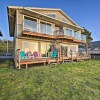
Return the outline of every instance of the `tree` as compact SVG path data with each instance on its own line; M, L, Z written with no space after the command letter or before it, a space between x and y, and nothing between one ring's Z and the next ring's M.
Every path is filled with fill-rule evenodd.
M88 45L93 39L91 36L91 32L87 30L87 29L83 27L84 31L84 32L81 33L85 35L86 35L86 41Z

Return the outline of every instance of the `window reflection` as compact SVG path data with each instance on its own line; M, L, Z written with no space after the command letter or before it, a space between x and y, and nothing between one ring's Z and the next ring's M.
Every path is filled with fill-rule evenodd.
M65 34L68 36L72 36L72 30L68 29L67 28Z
M30 51L33 53L35 51L39 52L38 51L38 42L33 42L27 41L23 41L22 44L22 50L25 51L26 54L29 50Z
M48 53L50 49L50 43L41 43L41 57L47 57L48 55Z
M37 32L37 21L34 19L30 19L32 18L25 17L24 20L24 30L32 31L33 32Z
M74 32L74 37L79 40L81 39L79 32Z
M40 31L41 33L50 34L52 33L52 28L50 24L45 23L41 22L40 25Z

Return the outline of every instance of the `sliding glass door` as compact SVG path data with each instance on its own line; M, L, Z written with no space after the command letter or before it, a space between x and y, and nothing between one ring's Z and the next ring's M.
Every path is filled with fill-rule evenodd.
M43 33L51 35L52 33L52 28L51 24L43 23L45 22L40 22L40 32Z
M45 43L41 42L41 57L47 57L48 56L48 52L50 52L50 43Z
M38 42L25 41L22 41L22 50L26 52L24 53L27 53L29 51L33 53L35 51L39 52L38 51Z
M30 18L26 17L24 17L24 30L30 31L33 32L37 32L37 20L35 19Z

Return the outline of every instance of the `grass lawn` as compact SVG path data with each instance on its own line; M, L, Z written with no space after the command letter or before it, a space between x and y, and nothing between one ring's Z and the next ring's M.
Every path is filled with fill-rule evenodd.
M88 61L80 62L67 63L60 65L55 65L36 67L32 67L27 69L19 70L9 68L5 67L1 67L0 70L0 100L100 100L100 61L92 60Z

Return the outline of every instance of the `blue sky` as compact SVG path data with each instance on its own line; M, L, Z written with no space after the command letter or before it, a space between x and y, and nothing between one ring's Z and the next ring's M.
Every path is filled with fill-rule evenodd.
M25 6L34 7L55 8L59 8L61 9L73 19L79 26L87 28L88 30L92 32L92 36L94 40L95 41L96 41L100 40L100 0L0 0L0 28L3 34L3 38L8 39L13 39L9 37L9 32L8 21L7 10L7 6Z

